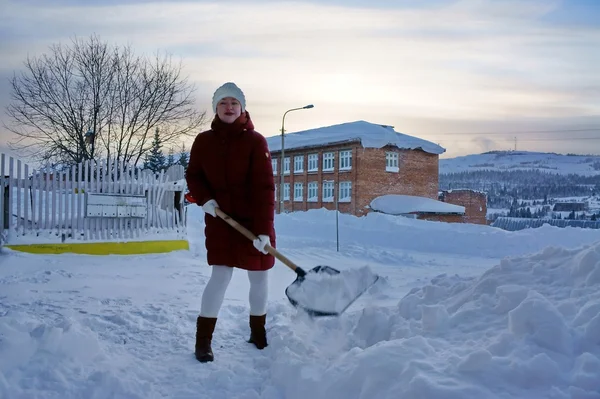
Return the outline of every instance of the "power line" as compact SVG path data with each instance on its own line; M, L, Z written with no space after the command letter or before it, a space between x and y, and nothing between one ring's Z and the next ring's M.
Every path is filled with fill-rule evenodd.
M600 140L600 137L582 137L578 138L533 138L529 139L525 138L525 139L522 138L519 140L524 141L571 141L575 140L579 141L586 140Z
M600 132L600 128L587 128L585 129L569 129L551 130L517 131L508 131L482 132L449 132L435 133L433 134L452 135L489 135L502 134L506 135L523 134L548 133L558 133L581 132Z
M519 138L519 142L542 141L579 141L596 140L600 140L600 137L569 137L567 138L529 138L531 139L523 138ZM430 140L437 142L448 142L452 143L457 142L473 142L476 140L470 140L464 139L460 140L448 139L441 140ZM515 138L500 138L499 139L495 139L492 141L515 141Z

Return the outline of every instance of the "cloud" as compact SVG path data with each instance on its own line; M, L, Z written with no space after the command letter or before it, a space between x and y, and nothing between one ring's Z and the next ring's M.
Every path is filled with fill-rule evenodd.
M119 2L112 0L110 7L88 4L82 8L67 0L58 8L39 1L34 7L22 2L12 2L3 9L0 54L4 62L0 75L18 67L27 54L41 54L51 43L67 42L72 35L86 36L95 32L110 43L131 44L138 53L151 54L159 49L183 58L184 70L198 86L199 105L209 109L212 92L222 81L235 80L244 90L256 124L267 136L280 130L280 117L286 109L314 102L315 108L293 117L300 129L357 119L378 119L404 130L402 121L482 121L492 123L513 119L589 116L600 115L600 77L597 73L600 57L597 46L600 41L600 28L596 25L566 26L546 21L548 15L554 15L566 5L560 1L532 0L507 1L479 0L416 2L398 7L392 2L379 1L371 7L357 7L355 2L275 2L271 1L235 2ZM425 131L423 124L411 126L413 135Z

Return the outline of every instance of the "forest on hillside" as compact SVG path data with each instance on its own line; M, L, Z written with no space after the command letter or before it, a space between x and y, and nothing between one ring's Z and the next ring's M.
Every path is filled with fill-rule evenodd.
M440 173L439 180L439 190L445 190L466 188L488 193L488 208L510 208L516 200L546 200L550 198L591 196L600 194L600 174L593 176L584 176L572 174L566 175L556 174L534 170L519 170L507 171L480 170L476 171L453 173Z

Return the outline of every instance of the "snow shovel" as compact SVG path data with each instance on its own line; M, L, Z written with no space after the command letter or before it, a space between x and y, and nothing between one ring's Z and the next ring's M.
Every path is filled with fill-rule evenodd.
M296 280L286 288L285 293L291 304L304 310L311 316L338 316L342 313L373 284L378 280L379 276L374 274L366 267L341 272L334 268L327 266L317 266L307 272L267 243L265 250L270 254L294 271L297 275ZM216 207L215 211L218 216L235 229L252 241L257 238L254 234L234 220L220 209Z

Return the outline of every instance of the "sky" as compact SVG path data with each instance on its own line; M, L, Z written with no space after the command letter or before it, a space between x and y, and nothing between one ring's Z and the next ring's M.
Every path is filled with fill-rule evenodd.
M204 214L198 205L188 207L189 251L130 256L36 255L3 249L0 263L0 398L23 398L231 399L408 399L431 398L464 399L525 398L534 399L600 398L600 230L544 226L510 233L487 225L431 222L373 213L361 218L339 214L339 252L336 245L335 212L322 209L276 215L277 246L280 252L306 270L325 264L347 274L366 271L377 275L379 280L338 317L311 318L291 305L284 294L297 275L278 261L269 273L269 298L266 323L269 346L260 351L248 343L248 274L235 269L213 334L214 363L198 364L193 354L195 328L202 292L210 276L204 245Z
M495 150L513 149L591 154L600 154L600 76L597 72L600 58L597 46L600 41L600 2L593 0L543 0L319 1L301 0L292 2L267 0L229 1L84 1L0 0L0 110L8 105L10 93L7 79L20 70L27 56L40 56L54 43L69 43L72 38L98 34L102 40L118 45L132 45L138 54L168 53L183 63L184 73L196 87L197 106L212 117L211 98L217 86L232 80L243 89L256 129L267 137L281 133L282 115L289 109L314 103L314 108L287 114L284 129L291 132L359 120L395 126L396 131L432 141L446 148L443 158ZM4 129L0 134L0 143L8 143L11 139ZM10 123L1 112L2 123Z

